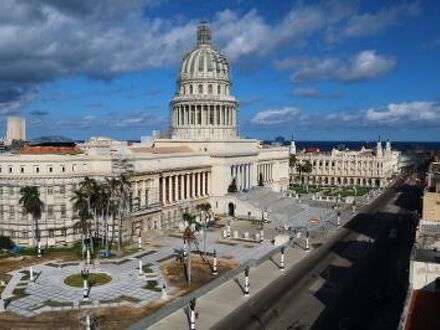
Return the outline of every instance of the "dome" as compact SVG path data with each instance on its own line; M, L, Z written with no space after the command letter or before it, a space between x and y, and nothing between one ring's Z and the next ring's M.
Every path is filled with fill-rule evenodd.
M212 41L211 32L206 22L204 22L198 27L197 36L197 47L183 57L180 73L180 79L188 79L207 78L223 80L229 80L229 66L226 57L212 47Z

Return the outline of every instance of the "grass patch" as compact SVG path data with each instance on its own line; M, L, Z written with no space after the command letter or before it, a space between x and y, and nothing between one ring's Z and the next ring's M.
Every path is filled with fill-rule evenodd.
M58 301L52 300L47 300L43 303L47 306L52 307L60 307L69 306L73 306L73 302Z
M117 297L112 299L100 300L100 303L118 303L122 302L127 301L127 302L136 303L140 302L140 300L136 298L129 296L122 295L122 296Z
M78 304L81 306L88 306L92 305L92 302L90 301L82 301Z
M151 267L153 265L150 263L146 263L148 264L143 265L142 269L144 273L153 273L153 271Z
M147 281L147 285L144 288L149 290L157 292L161 292L161 289L159 288L157 288L158 282L155 280L150 280L152 281Z
M89 286L97 286L109 283L112 279L108 274L102 273L90 273L88 280ZM73 287L82 288L83 286L83 279L81 273L76 273L78 274L73 274L65 278L64 282L65 284Z
M221 244L230 246L234 246L238 245L238 243L225 241L216 241L217 244Z

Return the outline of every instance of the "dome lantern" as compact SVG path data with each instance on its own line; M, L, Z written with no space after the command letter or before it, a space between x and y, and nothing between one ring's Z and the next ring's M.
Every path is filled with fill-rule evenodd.
M207 21L202 21L198 27L197 34L197 44L198 46L205 45L209 45L209 47L212 43L212 36L211 31L207 23Z

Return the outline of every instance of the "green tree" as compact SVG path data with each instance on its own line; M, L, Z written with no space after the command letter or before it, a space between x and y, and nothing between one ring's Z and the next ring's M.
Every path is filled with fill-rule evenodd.
M84 259L85 247L85 240L91 233L91 228L90 221L92 217L89 211L87 195L81 188L74 191L71 200L73 204L73 209L76 213L76 215L79 221L75 223L74 228L79 228L81 233L82 251L82 256Z
M25 212L32 215L32 230L34 246L37 246L37 244L40 240L38 225L38 221L41 217L42 211L44 207L44 203L41 201L38 187L34 186L21 187L20 192L21 196L19 200L20 205L23 207Z
M186 253L187 257L186 262L186 267L188 286L190 285L191 281L191 245L195 245L198 250L198 242L195 233L201 229L201 224L196 221L196 217L189 213L184 213L183 216L184 222L186 223L186 227L184 231L183 236L184 245L187 249Z

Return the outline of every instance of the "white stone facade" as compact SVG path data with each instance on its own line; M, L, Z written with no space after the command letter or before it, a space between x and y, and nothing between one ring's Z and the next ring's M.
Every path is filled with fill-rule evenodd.
M257 185L261 173L265 185L279 192L287 189L289 178L288 165L289 151L288 147L269 147L261 145L258 140L239 138L237 131L237 102L230 94L230 73L226 58L212 48L210 31L205 23L198 28L198 44L195 50L184 57L178 80L178 92L171 102L170 126L172 134L169 138L155 139L149 142L132 145L122 141L115 141L105 138L93 138L79 146L79 153L71 155L61 154L0 154L0 234L11 236L18 245L29 246L33 244L30 215L23 215L22 208L19 204L21 186L38 185L45 208L39 223L42 244L49 246L68 244L80 238L80 233L72 228L76 220L72 208L71 197L79 182L87 176L101 180L127 171L131 172L130 215L123 221L122 236L128 239L155 229L177 227L182 220L183 212L190 210L198 203L209 201L217 214L227 214L228 187L235 178L238 191L245 191Z
M333 149L331 152L323 152L316 150L309 152L305 150L296 154L296 161L298 165L307 161L312 165L312 171L309 173L300 173L295 165L291 170L292 183L296 183L307 182L307 183L328 186L350 186L385 187L390 183L394 175L399 174L399 152L392 150L389 142L386 143L385 151L383 150L382 143L378 142L375 149L367 149L363 148L358 151Z

